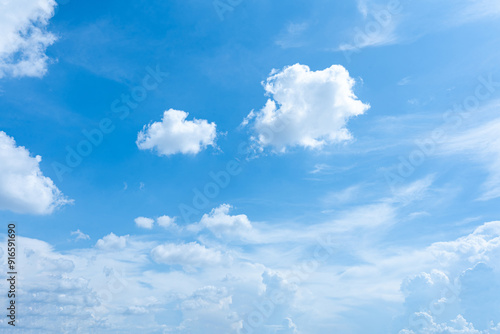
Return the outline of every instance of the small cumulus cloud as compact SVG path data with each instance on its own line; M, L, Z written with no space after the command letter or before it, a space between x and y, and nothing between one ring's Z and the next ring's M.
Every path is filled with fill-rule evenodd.
M96 246L98 249L105 250L118 250L123 249L127 246L127 242L129 238L129 236L128 235L124 236L118 236L113 233L110 233L110 234L97 241Z
M158 155L162 156L167 156L175 154L197 154L208 146L215 146L215 142L217 135L215 123L199 119L187 120L188 113L180 110L169 109L163 113L162 121L158 122L154 122L148 125L144 126L143 130L139 132L138 137L136 142L139 149L144 150L155 150Z
M216 208L212 209L210 213L203 215L199 223L189 226L189 229L193 231L198 231L205 228L212 232L217 237L236 235L244 236L252 230L252 226L247 216L243 214L239 215L230 215L229 212L232 207L228 204L223 204Z
M138 217L134 219L136 225L141 228L147 229L151 229L153 228L154 220L150 218L144 217Z
M157 224L161 227L166 228L164 229L174 228L178 228L178 226L175 222L177 219L177 217L172 217L165 215L164 215L157 218Z

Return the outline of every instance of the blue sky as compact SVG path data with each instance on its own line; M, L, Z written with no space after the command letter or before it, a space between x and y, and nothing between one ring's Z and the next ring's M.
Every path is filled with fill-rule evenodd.
M494 0L426 1L223 1L62 2L25 0L4 2L0 19L0 89L0 220L17 222L22 280L19 325L27 332L164 333L500 333L499 290L500 224L498 214L500 191L500 127L499 4ZM1 247L2 263L6 262L5 241Z

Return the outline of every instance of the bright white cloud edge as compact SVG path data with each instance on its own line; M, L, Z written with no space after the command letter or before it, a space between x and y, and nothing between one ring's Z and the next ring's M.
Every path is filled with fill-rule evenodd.
M15 140L4 132L0 130L0 210L9 210L18 213L43 215L50 214L59 207L73 202L67 199L56 186L52 180L44 175L40 169L41 156L32 157L27 149L22 146L17 146Z

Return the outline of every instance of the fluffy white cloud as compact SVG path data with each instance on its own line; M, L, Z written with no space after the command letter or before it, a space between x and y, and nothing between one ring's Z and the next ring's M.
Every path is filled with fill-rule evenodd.
M195 242L192 242L187 244L177 244L169 243L155 247L151 252L152 258L158 263L173 265L192 266L196 267L217 264L221 262L222 258L221 252L213 249L208 248Z
M212 209L210 213L204 214L198 224L190 226L189 229L194 231L198 231L203 228L210 230L215 235L218 237L222 237L224 235L245 235L253 228L247 216L243 214L239 215L228 215L231 208L230 204L223 204L216 208Z
M0 3L0 31L2 32L0 36L0 78L6 75L16 76L32 76L39 77L45 74L47 70L47 64L48 58L45 54L46 48L52 44L56 39L54 35L45 31L50 19L54 14L54 9L57 4L54 0L5 0Z
M354 81L345 68L340 65L334 65L324 70L312 71L305 65L296 64L286 67L281 71L273 70L264 85L266 95L271 96L261 110L257 112L252 111L241 124L245 125L252 121L252 125L256 135L254 139L260 147L270 146L283 152L287 147L300 146L308 148L319 148L326 144L344 141L352 138L346 127L347 121L352 117L363 114L370 106L357 99L353 91Z
M117 250L124 249L127 245L127 241L129 237L128 235L124 236L118 236L113 233L110 233L110 234L97 241L96 246L98 248L104 250Z
M404 328L399 334L450 333L470 333L481 334L500 333L500 268L498 259L500 258L500 222L490 222L476 228L474 232L466 236L453 241L435 243L426 250L437 260L441 270L434 269L429 273L422 273L406 279L402 285L402 291L405 296L406 313L401 319Z
M146 126L140 131L136 142L138 147L143 150L150 149L155 149L158 154L167 156L179 153L186 154L197 154L208 146L214 146L217 134L215 122L210 123L206 120L192 119L194 120L186 120L188 113L180 110L169 109L165 111L161 122L155 122Z
M30 152L25 147L17 146L15 140L4 132L0 130L0 210L10 210L18 213L31 214L50 214L57 208L61 206L73 202L66 198L56 186L50 178L44 176L39 165L42 158L38 155L34 157L30 156Z
M167 229L170 228L176 228L178 227L176 223L175 222L177 218L178 217L170 217L166 215L164 215L157 218L157 224L162 227Z
M151 229L153 228L154 220L150 218L144 217L136 217L134 221L138 227L147 229Z

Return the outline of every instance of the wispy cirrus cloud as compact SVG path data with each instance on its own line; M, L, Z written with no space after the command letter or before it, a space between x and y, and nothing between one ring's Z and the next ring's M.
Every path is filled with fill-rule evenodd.
M346 42L340 44L337 50L342 51L350 58L350 53L359 51L364 48L390 45L415 40L427 34L440 31L468 23L495 18L500 15L500 6L496 0L483 0L475 1L471 0L447 1L436 2L429 0L414 2L403 0L358 0L358 10L362 17L351 29Z
M482 124L469 129L463 133L452 136L443 147L443 152L447 154L466 154L482 165L489 173L488 179L482 184L483 193L478 200L488 200L500 197L500 139L498 135L500 132L500 119L497 118L486 122Z

